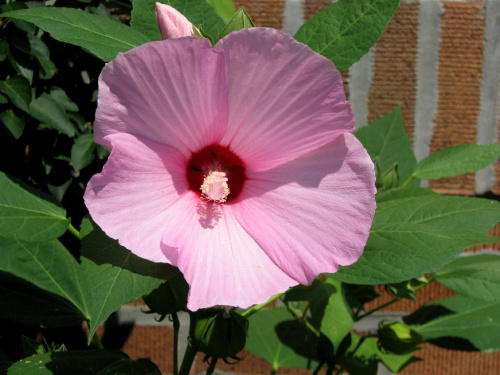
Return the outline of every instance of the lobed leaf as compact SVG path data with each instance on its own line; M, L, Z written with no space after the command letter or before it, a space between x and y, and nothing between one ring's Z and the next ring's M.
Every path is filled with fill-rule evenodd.
M292 368L310 368L313 366L308 358L299 355L289 346L284 343L279 337L276 332L276 328L281 325L280 333L282 337L294 332L297 328L295 322L287 311L285 307L278 307L273 309L258 311L260 312L249 317L249 329L245 348L258 357L271 364L274 372L283 367ZM299 340L299 345L304 339L303 335Z
M1 14L1 17L13 18L30 22L50 33L54 39L82 47L104 61L110 61L115 58L118 53L127 51L151 40L142 33L117 21L71 8L47 7L41 7L28 9L11 11Z
M110 238L98 227L94 225L86 218L82 224L82 232L83 237L82 244L81 271L86 280L88 287L86 295L86 300L91 318L89 340L101 324L108 318L110 314L116 311L125 303L133 301L149 293L160 286L163 282L178 273L177 269L167 264L154 263L138 257L123 247L119 245L117 241Z
M0 317L4 319L26 325L44 327L48 328L72 326L79 325L85 320L85 316L70 302L66 299L52 293L48 292L21 278L16 277L6 272L0 272L0 293L2 297L0 300Z
M85 299L86 291L86 286L80 272L78 263L64 246L57 240L34 242L22 241L16 237L12 238L0 236L0 246L2 250L0 253L0 271L8 272L33 284L40 288L64 298L69 301L79 309L83 316L88 317L88 312Z
M14 236L22 240L39 241L55 239L61 236L68 229L69 221L66 217L66 212L52 197L28 186L20 181L0 172L0 224L2 236Z
M367 53L381 35L388 23L392 18L399 5L399 0L340 0L321 11L308 21L297 31L295 38L299 41L306 44L312 49L332 60L339 71L343 71L349 67Z
M351 312L344 299L342 291L342 284L336 280L328 278L323 285L319 286L311 292L310 306L312 318L312 324L332 342L335 353L346 335L348 335L354 324Z

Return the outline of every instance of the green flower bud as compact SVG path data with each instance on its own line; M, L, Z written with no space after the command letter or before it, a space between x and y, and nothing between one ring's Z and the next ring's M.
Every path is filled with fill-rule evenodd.
M415 331L409 326L401 322L396 322L388 323L382 322L378 330L379 340L379 345L384 349L395 354L403 354L410 353L418 349L418 345L424 342L422 336Z
M399 181L398 164L395 164L390 168L381 174L379 168L376 182L376 186L379 191L383 191L398 187L399 185Z
M221 358L234 357L244 348L248 329L248 320L235 312L217 308L203 309L196 313L196 319L194 329L194 344L200 352L204 352L207 356L215 358Z
M149 294L143 297L143 299L149 308L151 310L147 313L156 313L161 315L160 321L167 315L175 313L186 308L189 286L184 279L183 275L179 273L179 274L171 278Z

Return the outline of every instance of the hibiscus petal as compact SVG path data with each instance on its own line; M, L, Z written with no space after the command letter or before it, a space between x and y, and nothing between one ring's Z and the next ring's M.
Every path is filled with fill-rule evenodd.
M95 141L109 148L109 143L104 139L106 135L121 132L134 134L155 141L174 146L179 149L187 156L192 151L196 151L209 144L218 142L225 132L227 124L227 76L222 52L212 49L208 40L203 38L188 37L147 43L122 54L104 67L99 79L99 93L95 124Z
M127 134L114 134L106 137L106 141L112 145L112 151L102 173L94 175L88 183L84 198L93 220L111 237L119 240L120 244L126 247L139 256L155 262L168 262L161 251L160 244L166 221L169 217L168 208L187 188L184 176L187 160L179 151L172 147L164 145L139 137Z
M185 16L172 6L156 2L155 11L158 25L163 39L178 38L188 36L194 36L193 25Z
M188 308L193 311L202 308L218 305L227 305L245 308L256 303L266 302L272 295L285 291L288 287L298 284L280 270L250 236L242 228L235 219L230 206L226 206L201 200L195 193L191 192L183 196L171 209L178 212L177 218L168 221L163 239L165 255L170 259L175 259L174 263L181 271L190 286Z
M311 151L329 142L342 133L353 130L354 120L351 108L345 97L342 78L331 61L313 51L305 45L296 41L288 35L274 29L262 28L250 28L230 34L217 43L215 47L225 52L228 76L229 106L228 130L221 144L230 146L233 151L245 161L247 168L255 170L265 170L277 166Z
M301 284L309 284L322 272L336 272L339 265L349 265L356 261L361 255L368 237L375 209L375 177L373 164L365 149L353 135L348 133L312 153L271 170L260 172L248 172L248 178L242 192L233 205L236 219L284 272Z

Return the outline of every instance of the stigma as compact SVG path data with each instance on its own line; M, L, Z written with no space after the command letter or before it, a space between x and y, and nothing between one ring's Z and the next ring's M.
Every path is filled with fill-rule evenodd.
M203 183L200 188L203 197L207 200L219 203L224 203L226 200L230 192L228 184L228 179L225 172L215 171L211 171L208 175L204 177Z

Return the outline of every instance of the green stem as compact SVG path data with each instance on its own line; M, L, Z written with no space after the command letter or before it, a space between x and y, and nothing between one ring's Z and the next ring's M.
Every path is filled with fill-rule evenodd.
M382 305L377 307L362 315L354 318L355 321L358 321L378 311L395 303L403 299L401 298L403 297L396 297L396 298ZM415 293L416 292L428 285L433 281L433 277L426 281L428 282L419 285L412 289Z
M212 375L215 369L217 361L217 358L213 358L211 362L210 363L209 368L207 370L206 375Z
M241 315L245 317L248 317L259 311L271 303L282 297L285 293L280 293L282 294L277 294L271 297L267 302L257 305L254 306L242 313Z
M355 318L355 319L353 320L358 321L367 317L380 310L397 302L401 300L402 298L400 297L398 297L388 302L373 309L362 315Z
M416 176L412 174L401 186L401 188L405 188L406 187L412 182L415 177Z
M316 329L307 319L303 319L304 314L300 311L296 309L287 302L285 302L285 305L290 313L295 317L301 320L306 326L316 337L320 337L322 335Z
M319 373L322 368L324 364L324 361L321 361L315 369L313 373L313 375L319 375Z
M82 238L79 231L70 223L68 227L68 231L76 237L77 239L81 240Z
M197 350L188 342L182 363L179 371L179 375L189 375L190 371L191 371L192 365L196 356Z
M179 334L180 322L178 317L176 313L173 313L172 316L173 327L174 333L173 354L173 375L178 375L178 338Z
M93 336L93 340L98 349L103 350L104 348L104 347L98 335L97 334L96 332Z

